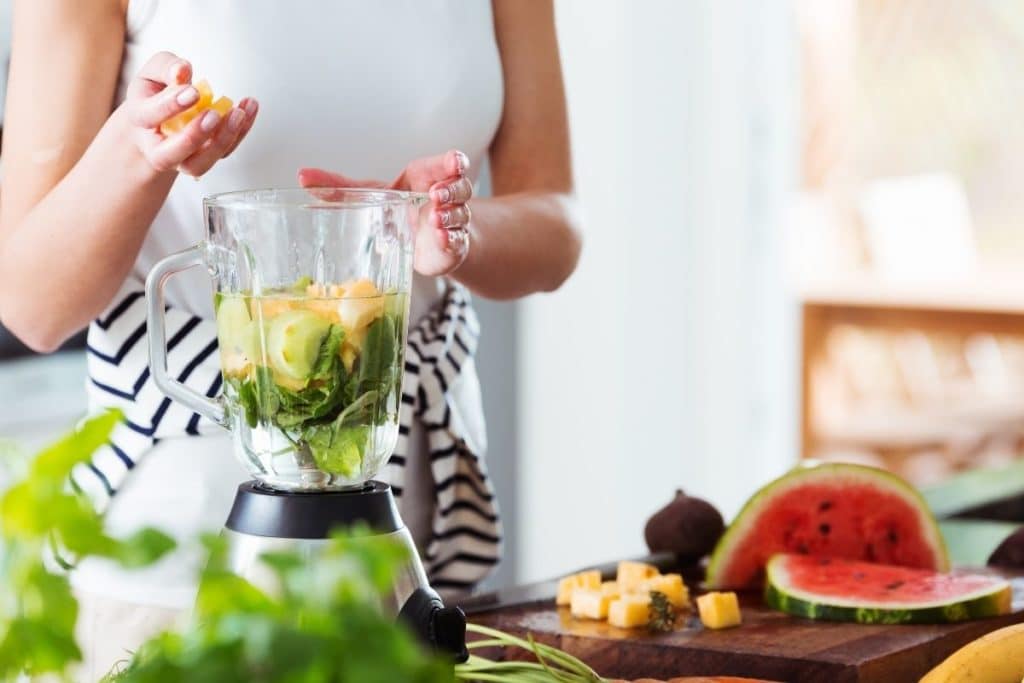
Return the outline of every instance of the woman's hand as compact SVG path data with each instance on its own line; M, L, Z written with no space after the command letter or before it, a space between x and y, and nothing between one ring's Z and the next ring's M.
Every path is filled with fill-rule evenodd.
M423 223L417 228L414 263L416 271L425 276L439 276L446 275L457 269L466 258L469 248L469 228L471 213L468 203L473 193L473 184L466 174L469 167L468 157L460 151L453 150L441 155L415 160L409 163L395 181L388 183L379 181L355 180L344 175L313 168L301 168L297 176L302 187L366 187L394 189L428 193L432 205Z
M191 84L192 70L190 63L169 52L161 52L151 58L129 84L126 100L121 107L132 128L132 136L140 152L152 168L159 173L177 171L195 177L203 175L218 161L232 152L251 128L258 110L258 103L253 98L245 98L224 117L212 109L196 116L181 132L165 137L159 130L162 123L192 107L199 100L199 91Z

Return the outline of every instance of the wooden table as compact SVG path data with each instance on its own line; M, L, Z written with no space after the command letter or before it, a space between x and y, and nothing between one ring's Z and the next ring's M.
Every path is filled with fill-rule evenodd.
M817 622L790 617L764 607L756 593L741 597L744 623L741 627L722 631L706 631L694 617L685 627L673 633L652 635L640 630L621 630L604 623L573 619L566 608L557 608L550 599L530 604L470 614L470 621L520 635L531 633L536 639L562 649L583 659L602 675L623 678L722 675L746 676L796 683L891 683L916 682L921 676L961 646L996 628L1024 621L1024 576L1013 579L1015 592L1014 613L1006 617L947 625L921 626L865 625Z

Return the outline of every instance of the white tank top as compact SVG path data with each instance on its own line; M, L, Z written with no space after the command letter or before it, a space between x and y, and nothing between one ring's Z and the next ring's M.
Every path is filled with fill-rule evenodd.
M392 180L410 160L457 148L470 155L471 169L479 170L499 123L502 107L502 73L489 0L305 0L296 3L279 0L132 0L128 7L126 49L117 101L123 99L127 82L154 53L165 49L191 61L195 79L208 79L215 93L236 100L249 95L259 100L260 110L255 126L237 150L197 181L179 177L148 233L136 263L136 274L143 279L156 260L203 239L201 198L214 193L251 188L297 186L296 171L303 166L321 167L357 178ZM211 288L204 273L196 269L173 278L166 289L169 302L203 317L212 316ZM442 294L437 282L417 275L413 285L411 320L413 324Z
M479 170L498 126L502 108L502 74L489 0L324 0L284 1L132 0L128 8L126 46L117 100L123 99L127 82L154 53L167 49L192 62L195 79L207 79L217 95L258 98L261 111L253 129L236 152L198 180L180 176L151 226L123 295L89 327L90 395L93 407L120 406L128 418L109 444L80 473L79 482L110 497L128 478L138 454L166 435L155 451L173 446L172 435L197 432L198 417L179 406L162 406L163 397L151 386L140 330L145 331L137 287L158 259L203 240L202 198L210 194L248 188L296 186L296 171L303 166L321 167L359 178L392 180L410 160L458 148L469 154L473 170ZM416 276L413 283L409 358L422 369L407 367L400 446L382 476L394 485L402 511L421 548L435 587L455 589L469 587L494 564L501 533L482 457L487 446L473 358L476 322L464 292L439 280ZM199 268L172 277L167 287L169 329L179 329L178 363L200 391L216 391L219 371L207 337L213 338L210 282ZM119 495L127 523L143 519L155 491L167 484L141 471L134 480L138 505ZM175 488L194 491L190 498L224 494L205 490L224 475L206 458ZM128 578L114 567L79 567L79 585L104 585L120 594ZM153 594L157 585L170 586L185 574L164 569L148 576L140 592ZM168 530L187 537L186 527Z

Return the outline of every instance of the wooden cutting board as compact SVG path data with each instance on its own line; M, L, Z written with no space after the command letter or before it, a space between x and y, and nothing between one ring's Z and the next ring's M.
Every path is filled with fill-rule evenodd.
M1014 585L1014 613L1004 617L956 624L927 626L867 625L819 622L794 618L764 607L758 594L741 596L743 626L718 632L704 629L695 617L685 627L672 633L652 635L640 630L621 630L604 623L573 619L566 608L557 608L551 600L471 614L470 621L521 635L531 633L536 639L562 649L583 659L603 676L623 678L694 676L743 676L796 683L912 683L960 647L986 633L1012 623L1024 622L1024 577L1010 577Z

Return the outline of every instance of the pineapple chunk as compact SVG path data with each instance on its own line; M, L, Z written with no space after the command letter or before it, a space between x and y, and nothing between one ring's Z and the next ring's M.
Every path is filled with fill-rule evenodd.
M338 301L337 308L340 321L347 333L352 333L367 327L376 319L383 315L385 302L384 298L370 280L363 279L344 283L340 286L345 296Z
M741 615L736 594L732 592L713 592L697 597L697 603L700 619L706 628L713 629L722 629L741 625Z
M571 613L574 617L594 619L605 619L608 615L609 606L613 598L603 593L601 588L577 588L572 591L570 606Z
M229 377L240 378L247 377L252 369L252 364L245 354L237 351L230 351L226 350L222 352L222 370L225 376Z
M226 116L233 106L233 101L226 97L221 97L214 101L212 90L206 80L202 80L194 85L199 93L199 98L196 103L186 110L163 122L160 127L160 131L163 135L168 136L181 131L195 118L207 110L211 109L217 111L222 117Z
M689 600L688 590L680 574L673 573L653 577L643 580L638 587L638 592L647 593L654 591L664 594L670 603L677 608L685 607Z
M560 580L558 586L556 602L557 605L570 605L573 592L577 589L600 589L601 583L601 576L599 571L595 570L591 570L567 576Z
M659 575L658 569L648 564L630 561L622 561L618 564L617 573L617 582L622 593L631 593L637 591L641 582L649 578Z
M604 581L600 587L602 594L608 596L613 599L618 598L621 594L618 582L616 581Z
M291 310L295 307L295 301L291 299L278 297L257 297L255 296L250 299L250 307L251 317L255 320L259 320L268 321L274 317L284 312Z
M608 620L611 625L621 628L633 628L647 625L649 621L649 613L650 599L649 595L626 594L611 602L608 611Z

